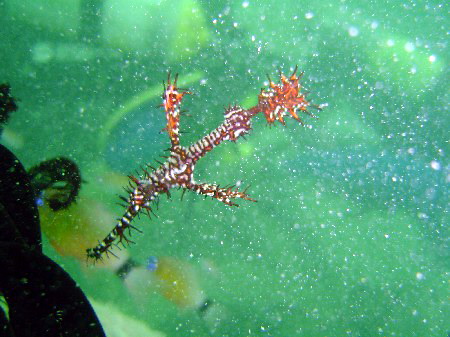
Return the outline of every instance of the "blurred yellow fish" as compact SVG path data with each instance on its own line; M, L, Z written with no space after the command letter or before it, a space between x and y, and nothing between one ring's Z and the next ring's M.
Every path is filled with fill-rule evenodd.
M46 202L39 209L42 230L55 250L62 256L69 256L77 259L81 261L86 261L86 249L96 244L95 238L99 235L101 236L109 227L114 216L105 206L104 204L88 197L78 196L77 202L73 203L67 208L56 211L52 210ZM125 250L114 249L113 253L121 258L119 259L104 259L103 263L97 264L101 266L116 268L123 263L128 255Z
M124 281L126 285L137 297L141 297L144 292L150 293L154 292L160 294L180 308L200 309L205 305L206 297L200 286L198 279L193 268L189 263L173 257L151 257L146 267L142 266L137 267L130 271Z

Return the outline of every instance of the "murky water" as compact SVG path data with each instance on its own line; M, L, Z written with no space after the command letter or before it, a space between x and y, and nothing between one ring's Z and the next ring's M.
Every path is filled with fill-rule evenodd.
M200 161L195 173L197 182L250 185L249 194L259 202L239 201L240 207L231 208L189 192L173 191L171 201L161 197L155 218L142 217L136 224L144 233L132 233L135 242L120 259L133 259L135 273L123 281L110 268L87 267L84 259L61 255L61 246L67 246L78 228L66 227L60 235L45 229L46 253L65 268L94 302L109 336L145 336L144 327L152 329L154 335L185 336L446 336L449 330L448 281L449 259L448 253L449 115L447 27L448 9L444 2L426 1L341 1L337 2L295 1L161 1L139 0L71 1L28 1L8 0L0 2L1 48L0 82L9 82L20 106L4 129L2 141L29 167L54 156L67 156L79 164L84 180L81 195L86 206L73 209L71 216L86 219L80 250L85 249L83 241L96 243L112 228L124 209L114 204L129 174L160 157L170 144L164 129L165 111L159 106L168 70L180 74L179 84L194 93L182 100L186 112L181 118L181 143L187 146L223 122L223 110L230 104L254 106L261 88L268 85L267 75L277 81L279 70L289 75L297 64L304 73L302 81L313 103L326 105L316 119L304 115L305 128L289 117L285 126L268 127L262 115L258 117L247 140L221 145ZM145 270L149 257L161 263ZM99 222L112 224L88 231Z

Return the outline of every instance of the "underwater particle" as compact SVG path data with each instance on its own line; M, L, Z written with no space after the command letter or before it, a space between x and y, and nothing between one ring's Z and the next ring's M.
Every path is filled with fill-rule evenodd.
M305 13L305 18L308 19L308 20L313 18L314 17L314 13L310 12L306 12L308 13Z
M418 214L417 212L417 217L422 220L425 220L429 218L429 217L426 213L420 212Z
M242 3L242 7L244 8L247 8L249 5L249 1L245 1Z
M416 150L414 149L416 148L410 148L407 150L408 154L413 155L414 155Z
M431 63L435 62L437 58L436 57L435 55L430 55L429 58L428 58Z
M415 45L411 42L407 42L406 44L405 42L404 48L406 52L410 52L409 53L414 51L415 49Z
M355 37L359 35L359 29L357 27L351 26L350 28L349 26L348 32L350 36L351 37Z
M441 168L441 166L439 162L434 160L430 162L430 167L435 170L440 170Z
M424 279L425 277L423 273L419 272L417 272L416 275L416 279L419 280L419 281Z
M436 191L437 192L435 188L427 188L425 191L425 196L426 198L432 200L430 199L435 199L436 195Z

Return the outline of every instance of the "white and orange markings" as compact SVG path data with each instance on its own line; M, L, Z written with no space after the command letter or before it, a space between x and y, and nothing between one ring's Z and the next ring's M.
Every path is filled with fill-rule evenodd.
M226 140L235 142L241 137L249 133L251 129L251 119L262 112L270 125L278 121L284 125L287 113L303 125L303 121L298 117L298 112L304 112L309 115L313 116L307 109L309 105L320 110L319 106L310 104L305 95L301 91L300 79L303 73L297 78L297 66L290 77L280 74L280 84L275 83L269 79L269 89L262 89L258 97L258 104L250 109L245 109L239 106L230 106L225 111L223 123L193 144L187 147L180 146L179 129L182 99L191 92L177 88L178 75L171 83L170 72L168 76L167 85L164 89L162 106L165 110L167 121L165 130L169 135L171 145L169 149L169 155L164 157L165 162L158 161L159 167L155 168L150 165L146 166L138 177L130 176L130 185L127 189L128 198L122 197L126 210L116 225L110 232L96 247L87 249L87 256L96 260L101 259L104 254L112 254L110 248L114 245L120 244L124 245L132 242L129 237L131 229L139 230L131 224L133 220L141 211L145 210L149 216L153 211L151 205L162 194L170 195L171 188L181 188L214 198L230 206L239 206L233 200L238 199L256 201L247 195L246 190L240 191L233 186L222 187L212 184L195 182L193 173L197 161L214 148Z

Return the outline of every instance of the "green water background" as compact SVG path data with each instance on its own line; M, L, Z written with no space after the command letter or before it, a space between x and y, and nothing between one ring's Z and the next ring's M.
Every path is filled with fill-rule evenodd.
M9 81L21 107L7 126L17 138L4 141L28 167L55 156L64 155L78 162L85 177L98 175L100 166L126 174L158 157L168 145L167 136L159 132L165 125L160 96L153 96L125 112L116 125L107 123L131 98L162 82L169 68L183 76L200 75L189 87L195 94L183 102L191 117L181 119L182 144L187 145L217 126L223 120L223 108L229 104L254 105L260 88L267 85L267 72L273 80L280 69L288 74L297 65L305 72L304 83L314 103L327 105L316 121L306 116L307 129L289 119L286 126L268 127L260 116L247 140L220 146L202 160L196 169L196 181L251 184L250 194L259 202L240 202L241 207L229 209L215 201L187 193L182 202L176 191L171 201L161 200L157 220L142 219L138 224L144 231L130 250L134 258L142 263L150 256L174 256L193 264L205 292L221 309L214 328L194 311L181 310L158 294L138 307L117 278L105 272L86 274L78 262L59 257L49 246L46 251L69 271L88 295L99 301L111 302L126 313L171 336L446 336L449 330L448 283L449 84L447 37L449 5L439 1L323 1L288 1L280 2L246 1L103 1L7 1L0 1L1 17L0 81ZM102 191L102 186L90 184L91 191ZM120 216L123 211L112 203L110 207Z

